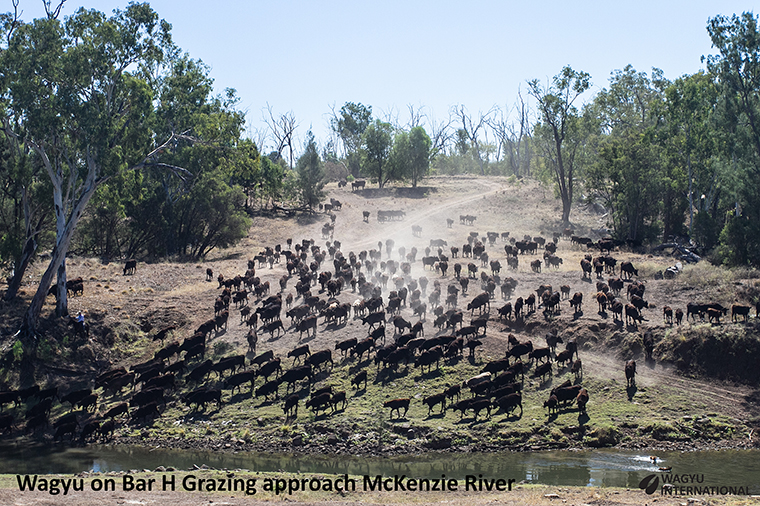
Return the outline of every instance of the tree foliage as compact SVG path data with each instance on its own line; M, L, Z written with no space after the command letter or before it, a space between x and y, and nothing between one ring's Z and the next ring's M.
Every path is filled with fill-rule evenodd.
M325 198L325 194L323 190L325 185L323 164L319 154L313 133L308 131L303 153L298 159L296 165L296 169L298 177L298 184L300 191L302 203L311 210L316 206Z
M368 176L377 180L379 188L383 188L388 181L398 177L392 165L388 163L393 143L393 128L391 124L376 120L368 125L362 135L362 147L361 152L362 168L362 172Z
M361 164L361 155L360 151L363 143L363 134L372 121L372 110L371 106L365 106L360 103L347 102L341 108L338 114L335 114L331 121L331 127L341 140L344 148L349 174L355 177L360 176Z
M125 10L117 10L109 17L97 11L81 9L61 22L55 12L29 23L3 21L6 45L0 52L0 96L1 126L13 163L4 164L25 199L23 203L4 201L2 206L27 209L24 251L34 251L47 208L53 217L55 233L51 258L22 324L23 336L32 337L46 293L55 275L58 279L58 315L67 314L65 257L73 242L86 251L110 256L128 253L206 255L211 249L228 245L244 235L249 221L244 214L246 199L243 184L250 190L259 171L259 157L254 145L239 143L244 116L234 108L237 102L233 89L215 98L206 66L181 54L171 41L170 28L148 5L131 3ZM9 232L20 238L18 222L3 228L4 238ZM17 275L23 275L26 264L22 258L14 264Z
M573 70L569 65L552 79L551 85L543 86L535 79L528 82L530 94L535 98L542 122L536 126L536 136L540 139L544 158L552 173L553 179L562 202L562 222L568 223L574 194L574 184L577 170L576 157L584 138L580 116L574 104L578 97L590 88L590 75L585 72Z
M390 156L389 164L392 168L390 172L400 178L407 179L411 182L412 187L416 187L419 181L428 174L430 163L430 152L432 143L424 128L420 126L415 126L409 132L401 131L395 135Z

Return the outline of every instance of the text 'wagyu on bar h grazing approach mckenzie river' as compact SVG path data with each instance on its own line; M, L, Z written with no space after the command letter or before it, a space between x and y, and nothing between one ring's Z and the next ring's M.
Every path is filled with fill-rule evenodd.
M72 492L81 492L88 488L93 491L113 492L119 489L124 492L161 492L181 490L191 492L242 492L248 495L256 495L260 488L263 492L277 495L311 491L335 492L408 492L454 492L458 491L473 492L511 491L516 480L512 478L486 478L481 475L466 475L462 481L442 475L438 478L415 478L404 475L385 476L381 475L356 477L350 477L346 474L333 477L261 478L234 476L203 478L190 474L180 477L173 474L164 474L159 477L139 478L128 474L117 478L94 478L87 480L80 478L49 478L36 475L16 475L19 491L34 491L47 492L51 495L67 495Z

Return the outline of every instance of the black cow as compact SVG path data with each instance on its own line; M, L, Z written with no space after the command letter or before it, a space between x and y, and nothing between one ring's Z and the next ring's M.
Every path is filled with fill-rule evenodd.
M635 386L636 364L635 360L629 360L625 365L624 369L627 383L627 387Z
M322 350L311 355L306 361L307 364L315 368L321 365L321 364L329 362L331 367L333 366L333 362L330 350Z
M518 392L507 395L496 399L495 404L502 410L510 414L516 407L519 407L521 411L519 416L522 417L523 411L522 402L522 398L521 393Z
M123 271L123 275L131 274L135 274L136 270L136 267L137 263L135 259L130 259L126 261Z

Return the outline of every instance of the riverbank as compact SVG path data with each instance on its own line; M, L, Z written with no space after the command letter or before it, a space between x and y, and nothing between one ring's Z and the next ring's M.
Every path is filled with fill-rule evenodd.
M637 488L581 487L562 487L499 482L497 478L488 478L493 488L501 487L502 491L486 491L483 479L449 480L445 483L423 483L413 477L399 480L394 477L384 477L380 485L373 476L370 480L358 476L288 473L256 473L239 470L229 471L199 470L184 472L169 469L157 472L123 473L84 473L76 475L48 475L33 477L21 477L13 475L0 475L0 504L101 506L115 504L160 504L164 506L183 506L203 504L215 504L255 506L269 504L276 501L307 505L392 504L410 504L421 505L445 503L450 506L490 504L542 506L549 505L646 505L656 503L661 506L689 504L736 505L757 504L758 496L666 494L659 490L651 495ZM29 491L33 479L37 490ZM432 490L436 485L446 490Z
M109 444L178 450L190 450L231 453L244 452L289 453L329 456L415 456L429 454L457 454L501 452L505 451L520 452L552 450L588 450L602 446L624 450L635 450L646 453L733 450L750 450L760 448L758 437L739 437L732 439L686 439L669 441L637 436L635 429L625 428L615 429L623 442L616 445L590 445L584 442L584 432L592 433L594 443L600 436L592 430L572 428L570 435L575 431L576 440L552 441L539 441L529 436L522 442L510 443L491 438L487 442L458 445L444 444L452 440L445 433L431 434L396 439L391 444L378 444L372 439L373 433L364 441L353 442L338 438L333 430L326 433L323 426L305 423L288 429L296 436L279 436L273 431L265 435L260 434L255 441L240 439L230 433L217 437L198 438L123 436L112 439ZM410 424L403 424L398 431L403 434L416 431Z

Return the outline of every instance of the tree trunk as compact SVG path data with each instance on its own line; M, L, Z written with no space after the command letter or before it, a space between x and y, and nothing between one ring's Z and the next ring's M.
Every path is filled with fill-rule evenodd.
M42 228L45 218L45 212L41 215L34 228L32 228L31 218L32 214L30 208L27 188L24 186L22 195L23 207L25 219L26 241L20 257L14 269L14 275L4 296L4 300L11 300L15 298L21 285L26 270L33 257L38 245L36 239Z
M57 241L52 253L50 262L41 279L36 292L23 318L20 332L22 339L26 346L33 346L36 341L36 328L42 308L54 275L58 272L61 277L59 268L63 267L63 293L59 293L59 299L66 300L65 277L65 269L64 262L75 230L90 199L97 189L96 179L97 167L94 161L88 157L87 164L89 170L82 187L80 196L73 205L71 213L67 221L65 214L62 196L63 178L56 174L44 155L53 185L53 194L55 206ZM67 307L66 302L61 306L60 301L57 309Z
M693 174L692 170L690 152L687 155L687 165L688 183L689 217L689 236L691 237L693 233L694 201L693 200ZM686 143L688 147L690 137L690 124L687 130Z
M57 291L58 295L56 301L56 316L61 317L68 316L68 303L67 280L66 266L64 258L57 270Z
M571 207L571 202L568 198L564 197L562 199L563 210L562 211L562 221L565 225L569 224L569 218Z
M16 297L26 270L37 248L37 244L34 236L28 237L20 258L18 263L14 269L14 274L4 295L4 300L11 300Z

